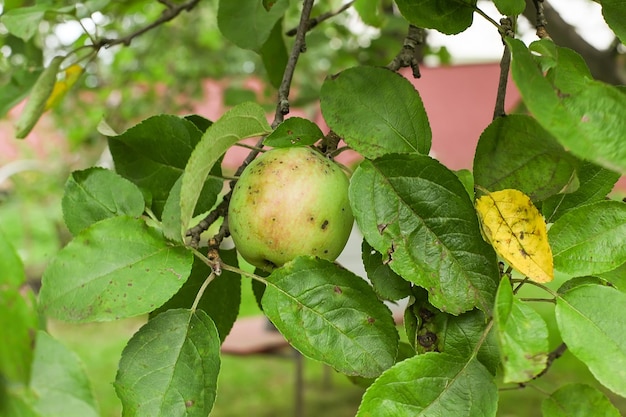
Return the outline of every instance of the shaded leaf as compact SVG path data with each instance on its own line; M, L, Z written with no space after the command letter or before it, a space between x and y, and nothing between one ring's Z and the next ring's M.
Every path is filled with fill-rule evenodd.
M393 271L388 264L383 262L382 255L370 246L365 239L362 242L362 259L365 270L374 290L380 298L394 301L402 299L411 295L411 284Z
M602 13L606 22L624 44L626 41L626 12L623 1L619 0L601 0L602 8Z
M517 190L508 189L489 193L479 198L475 204L485 239L491 244L499 255L514 268L535 282L548 282L554 279L552 253L548 240L545 221L528 196Z
M574 174L577 162L557 141L530 116L522 115L510 115L495 119L482 133L476 149L473 172L476 184L491 191L507 189L517 189L530 196L533 201L541 201L561 191Z
M604 200L606 196L610 193L620 176L618 173L608 170L589 162L585 162L577 169L578 187L574 192L558 194L549 198L542 203L542 212L548 223L553 223L565 213L572 209L582 205Z
M326 79L320 92L321 108L325 120L330 128L345 140L349 146L368 158L374 158L391 153L415 153L426 154L430 151L432 133L421 97L410 82L400 75L387 69L370 67L355 67L344 71L337 75Z
M115 383L115 389L123 405L123 416L144 417L169 417L174 415L188 417L206 417L212 408L216 397L217 379L220 367L220 339L215 325L203 310L193 311L181 309L167 311L148 321L131 339L122 354Z
M486 417L496 415L498 395L493 375L475 358L465 359L450 354L431 352L415 356L399 363L381 375L367 390L357 413L357 417L402 417L425 416Z
M2 15L0 19L10 33L26 41L32 38L37 32L40 24L43 20L46 12L49 6L45 5L37 5L29 7L22 7L7 11Z
M109 137L108 142L114 160L116 172L133 182L143 190L145 199L157 217L161 217L164 206L172 188L183 173L186 165L192 153L202 136L201 132L191 120L171 115L156 115L145 120L117 136ZM201 207L195 214L208 210L214 203L218 194L222 189L222 180L210 178L203 182L203 198Z
M231 146L242 139L263 135L272 132L262 107L255 103L247 102L234 107L227 112L207 129L199 143L194 149L185 167L180 194L181 237L185 235L201 194L201 191L209 173L217 162L227 150Z
M223 341L232 328L239 312L241 300L241 275L232 272L223 270L220 276L216 276L206 289L198 304L197 308L206 312L216 325L221 341ZM213 270L197 257L195 257L189 278L178 292L162 306L151 313L149 317L154 317L167 310L179 308L191 308L201 286ZM223 262L232 266L237 266L237 255L235 249L220 251L220 256Z
M502 361L504 368L504 383L510 382L523 383L531 380L538 375L546 368L549 346L549 337L547 325L541 316L536 310L514 297L510 281L504 277L500 283L495 305L494 316Z
M103 168L94 167L81 171L74 171L66 183L62 203L64 220L71 233L75 235L92 224L104 219L121 215L127 215L131 217L138 217L143 213L145 205L142 193L136 185L111 171Z
M389 155L373 161L363 161L352 176L350 188L350 201L359 228L370 245L383 255L392 269L402 277L428 290L430 302L439 309L455 315L476 307L484 311L491 311L499 275L495 254L481 238L479 225L470 199L464 187L453 173L434 159L423 155Z
M294 348L306 356L324 363L347 375L375 377L394 364L398 347L398 334L390 311L376 296L371 287L361 278L329 261L307 257L299 257L274 271L267 279L268 283L262 299L263 311Z
M590 416L599 417L621 417L620 413L603 393L596 389L588 385L576 383L566 385L561 387L550 396L542 401L541 408L543 417L586 417Z
M289 4L288 0L276 0L269 9L260 0L240 0L236 1L226 0L220 0L218 10L217 20L220 31L225 37L241 48L257 51L265 44L275 24L284 14Z
M4 117L9 111L26 97L40 75L42 70L29 70L14 70L11 78L9 82L2 85L2 95L0 95L0 117Z
M461 32L471 26L473 19L474 8L476 4L476 0L394 0L403 16L411 23L417 27L435 29L445 34L456 34Z
M286 147L312 145L324 136L320 128L314 123L306 119L297 117L292 117L279 124L275 130L266 137L263 144L273 147Z
M386 18L382 2L378 2L367 0L356 0L353 5L354 8L357 12L361 18L362 21L368 25L376 27L381 27L386 22Z
M626 262L626 203L615 201L600 201L572 209L559 218L551 227L548 235L554 256L555 268L559 271L574 275L597 274L610 271Z
M282 81L284 71L288 61L288 54L284 39L283 38L283 28L282 24L283 20L281 17L275 24L267 40L261 47L259 51L269 80L271 85L278 89Z
M99 416L98 410L89 380L84 370L84 366L77 355L45 332L39 330L37 337L30 386L35 398L33 406L43 416L86 417L95 417Z
M626 294L608 286L590 285L583 285L574 288L557 298L557 303L555 312L557 322L561 335L569 350L580 360L585 363L597 380L612 391L621 396L626 396L626 315L615 313L626 311Z
M43 275L39 301L42 311L49 316L72 322L103 321L145 314L159 307L177 292L189 276L193 255L183 247L171 246L158 231L147 226L143 220L120 216L101 221L82 231L51 261Z

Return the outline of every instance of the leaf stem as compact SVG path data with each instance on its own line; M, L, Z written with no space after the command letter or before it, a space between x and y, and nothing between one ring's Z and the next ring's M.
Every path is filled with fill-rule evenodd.
M236 267L226 264L222 263L222 268L225 270L239 274L255 280L267 285L267 280L262 277L259 276Z
M474 348L473 352L472 353L472 357L476 357L480 348L488 336L494 324L494 322L493 318L491 318L488 323L479 340Z
M542 284L537 282L535 282L526 278L527 279L511 279L512 284L513 283L520 283L525 284L527 283L535 286L542 289L550 294L555 298L559 298L559 294L553 290Z
M213 281L216 276L215 272L212 271L209 275L205 280L199 290L195 298L192 306L191 309L192 312L195 312L199 303L200 300L209 284Z
M552 304L556 303L556 299L554 298L520 298L521 301L534 302L545 302L552 303Z

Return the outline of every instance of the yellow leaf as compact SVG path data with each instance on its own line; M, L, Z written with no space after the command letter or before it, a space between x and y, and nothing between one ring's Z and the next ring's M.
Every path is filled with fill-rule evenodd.
M527 195L515 189L507 189L487 194L479 198L475 204L485 239L493 246L498 255L513 267L533 281L542 283L552 281L554 276L553 269L553 259L547 236L546 224L542 216Z
M65 79L57 81L54 86L53 90L48 99L45 106L45 110L55 107L64 97L71 87L76 83L83 71L83 69L79 64L74 64L69 67L64 71Z

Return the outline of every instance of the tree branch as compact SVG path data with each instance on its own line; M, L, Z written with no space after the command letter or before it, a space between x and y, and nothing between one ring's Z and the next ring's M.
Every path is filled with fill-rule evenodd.
M158 19L144 27L126 36L114 39L103 38L93 44L94 49L109 48L116 45L122 44L126 46L130 45L133 39L156 27L157 27L173 19L184 11L190 11L198 4L200 0L191 0L185 3L177 4L167 0L158 0L167 7Z
M314 18L309 19L308 21L306 30L308 31L324 21L328 19L336 16L340 14L349 8L353 5L355 1L354 0L345 4L337 10L333 12L327 12L320 15ZM298 28L292 28L286 32L286 36L294 36L298 33Z
M508 46L504 40L505 37L510 36L514 36L514 29L513 20L510 18L503 18L500 22L502 26L503 35L503 42L504 46L503 53L500 63L500 68L499 83L498 87L495 108L494 107L493 121L497 118L505 115L505 105L506 91L511 61L511 53Z
M395 71L405 67L411 67L414 78L420 78L421 76L419 66L421 59L421 46L424 43L426 34L424 29L417 27L413 25L409 25L408 33L404 41L402 49L387 67L390 70Z

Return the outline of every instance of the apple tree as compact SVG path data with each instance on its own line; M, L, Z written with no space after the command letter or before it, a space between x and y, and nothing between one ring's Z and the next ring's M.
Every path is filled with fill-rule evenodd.
M529 2L536 18L537 39L527 44L518 39L517 23L527 6L524 0L494 0L498 13L488 13L474 0L416 1L352 1L333 9L334 2L249 0L206 2L160 1L143 27L126 34L98 29L54 50L54 56L27 71L15 71L4 87L3 110L29 96L16 124L15 138L26 137L45 111L78 92L71 86L94 74L99 61L115 45L125 52L184 13L202 15L204 8L216 10L218 27L205 30L261 58L268 84L275 87L271 117L265 103L249 101L233 106L215 121L200 115L153 114L121 132L101 123L115 169L93 167L73 172L67 180L62 203L64 221L73 238L47 265L37 297L23 285L23 266L10 241L1 236L3 353L0 364L4 415L97 415L97 408L75 358L39 326L41 317L77 323L107 321L147 314L150 320L127 342L114 383L126 416L208 416L216 399L221 344L237 319L242 281L254 281L263 312L296 350L367 386L356 416L495 416L500 389L533 385L567 349L585 364L605 391L581 384L563 384L547 394L540 411L548 417L592 410L594 415L620 415L604 392L626 397L626 203L607 197L626 168L626 99L623 88L594 78L582 55L552 40L543 1ZM368 280L315 252L306 249L278 262L260 263L270 271L255 270L246 231L233 250L228 244L234 217L245 211L248 219L265 215L253 200L234 196L238 179L248 174L263 182L263 170L245 170L265 148L307 148L323 161L317 169L339 169L332 160L347 148L360 154L361 162L350 171L348 189L324 194L325 201L287 200L287 191L274 193L274 214L257 235L259 245L282 238L288 247L318 238L305 219L289 224L291 234L274 233L285 214L302 208L315 217L344 192L357 229L363 235L362 256ZM487 19L502 42L500 87L494 102L494 117L478 139L472 171L453 171L429 155L433 138L421 95L406 77L418 77L426 30L458 35L479 19ZM309 39L347 9L354 9L366 24L379 27L403 21L404 35L389 61L370 55L366 66L355 61L320 80L316 90L327 131L306 118L286 117L299 91L295 88ZM105 17L123 7L113 2L93 0L65 6L51 1L27 6L7 1L0 21L14 48L27 55L40 28L97 14L103 27L114 22ZM619 1L603 0L602 13L619 42L626 37L626 5ZM226 152L251 137L257 141L235 175L224 175L221 162ZM509 72L523 98L524 110L507 115L503 106ZM534 306L543 302L558 325L554 334ZM321 176L307 192L327 191L337 184ZM332 209L318 226L322 233L342 216ZM404 305L402 325L396 325L388 301ZM262 183L267 190L279 186L278 179ZM287 172L280 180L289 183L296 176Z

